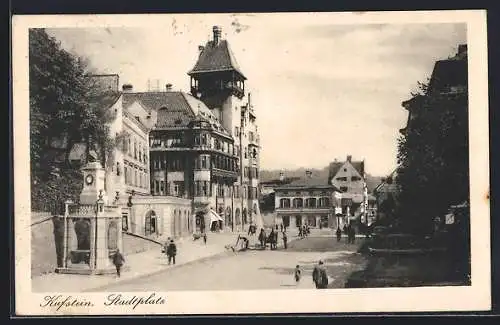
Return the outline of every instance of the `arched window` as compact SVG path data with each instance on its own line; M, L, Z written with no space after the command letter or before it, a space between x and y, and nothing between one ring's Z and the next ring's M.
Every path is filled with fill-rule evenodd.
M303 199L301 198L297 198L293 199L293 207L296 208L302 208L303 206Z
M285 198L281 198L283 199L280 199L280 208L289 208L290 206L290 199Z
M328 197L321 197L319 200L319 207L328 207L330 205L330 201Z
M134 142L134 159L137 159L137 143L135 139Z
M315 208L316 206L316 198L308 198L306 201L306 207L311 208Z

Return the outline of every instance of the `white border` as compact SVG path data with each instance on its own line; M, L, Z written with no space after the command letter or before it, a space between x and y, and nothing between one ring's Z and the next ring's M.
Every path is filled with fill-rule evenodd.
M304 290L293 291L285 290L253 291L181 292L159 293L167 297L166 305L147 306L142 305L133 310L125 307L105 307L99 302L104 301L106 293L84 294L71 294L96 302L96 307L82 311L89 315L102 314L214 314L237 313L295 313L318 312L380 312L457 311L489 310L491 293L490 274L490 214L488 196L489 190L488 101L486 10L464 10L460 11L332 13L295 14L291 13L259 14L266 23L278 24L295 19L307 19L314 20L331 16L331 24L402 23L467 23L469 70L470 165L471 213L472 287L388 288L372 289ZM29 119L28 60L28 29L35 27L72 27L141 26L164 23L165 15L49 15L44 16L14 16L12 21L13 31L13 99L14 143L15 247L16 311L18 315L54 315L59 314L49 309L39 307L45 294L31 293L30 264L30 212ZM61 308L60 315L82 314L81 308L72 310ZM197 15L187 15L195 19Z

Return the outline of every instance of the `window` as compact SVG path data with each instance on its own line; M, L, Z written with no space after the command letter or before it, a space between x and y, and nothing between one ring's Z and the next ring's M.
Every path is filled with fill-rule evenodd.
M325 197L323 197L319 199L319 202L318 207L328 207L330 203L330 202L329 198Z
M361 179L361 177L357 176L352 176L351 179L353 181L360 181Z
M165 191L165 183L162 179L160 182L160 194L163 195L164 195Z
M337 177L336 180L339 181L347 181L347 177Z
M179 196L180 190L179 184L174 184L173 195L175 196Z
M208 143L207 139L207 135L206 134L202 134L201 139L201 144L203 145L207 145Z
M244 167L244 177L248 177L249 175L249 167Z
M116 175L119 176L120 176L120 164L118 161L116 164Z
M254 133L250 131L249 132L249 141L252 142L254 141Z
M293 207L296 208L302 208L303 206L303 202L302 198L297 198L293 199Z
M154 183L155 184L154 193L157 194L160 192L159 180L155 180Z
M124 166L124 172L125 184L128 184L128 171L126 166Z
M137 143L138 142L134 141L134 159L137 159Z
M348 187L346 186L341 186L340 189L340 191L345 192L347 192L348 191Z
M138 154L138 158L141 163L142 161L142 144L139 144Z
M290 199L285 198L281 198L283 199L280 199L280 208L290 208Z
M306 201L306 207L311 208L315 208L316 206L316 198L308 198Z
M133 185L136 186L138 185L138 176L137 169L135 169L134 172L134 180Z
M203 196L208 196L208 183L207 181L203 181L202 188L202 192Z
M206 156L201 156L201 168L206 169L207 167L207 160Z

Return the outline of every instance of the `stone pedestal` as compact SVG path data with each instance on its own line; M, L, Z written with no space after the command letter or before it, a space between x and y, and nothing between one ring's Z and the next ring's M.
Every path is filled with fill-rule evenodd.
M64 265L55 270L59 273L84 274L111 274L117 272L112 262L112 255L118 250L123 253L121 208L107 205L107 198L104 191L104 172L99 163L94 162L87 165L83 168L85 184L80 196L80 205L75 205L67 201L64 219Z

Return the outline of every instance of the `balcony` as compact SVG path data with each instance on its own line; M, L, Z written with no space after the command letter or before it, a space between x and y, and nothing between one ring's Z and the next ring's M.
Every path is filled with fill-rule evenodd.
M327 213L331 211L332 207L290 207L284 208L278 207L277 209L276 207L276 212L291 213Z
M236 171L232 171L215 168L212 168L212 175L213 177L216 176L233 179L236 180L238 176L238 174Z
M182 142L181 143L177 143L169 145L165 145L164 143L158 145L154 145L150 146L150 152L157 151L183 151L189 149L190 149L190 145L186 143Z

